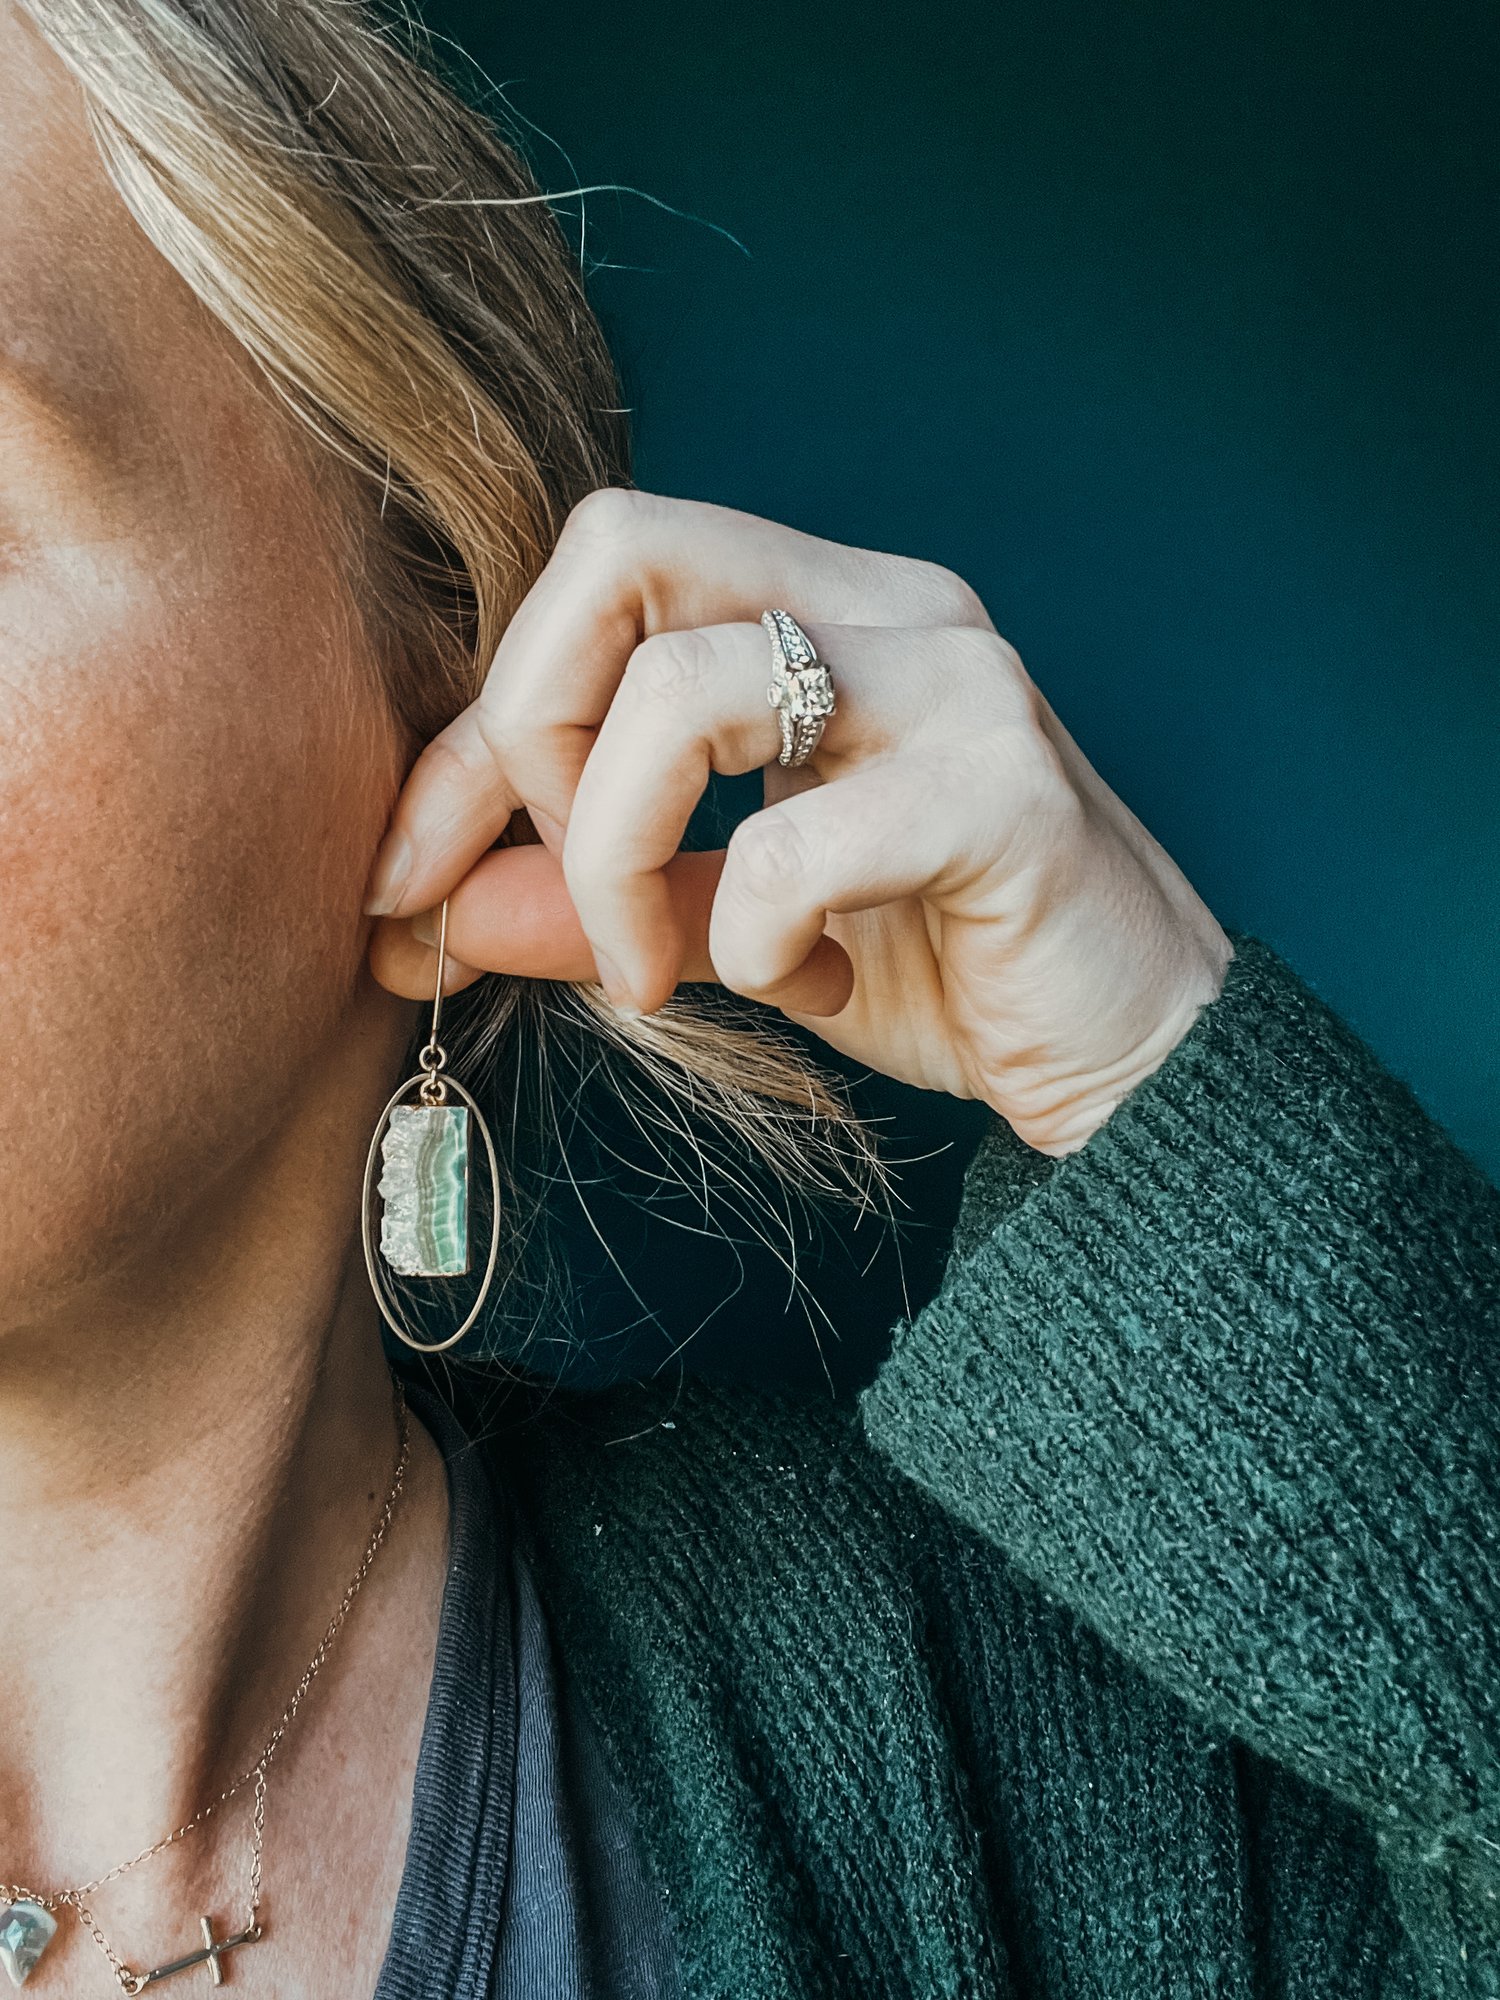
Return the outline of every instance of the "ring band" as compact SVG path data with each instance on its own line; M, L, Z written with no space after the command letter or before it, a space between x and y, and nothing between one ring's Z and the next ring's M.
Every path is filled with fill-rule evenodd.
M766 609L760 618L772 645L772 676L767 692L769 704L778 711L782 740L779 764L791 769L803 764L818 746L827 718L835 712L835 694L827 666L818 656L811 640L795 618L783 608Z

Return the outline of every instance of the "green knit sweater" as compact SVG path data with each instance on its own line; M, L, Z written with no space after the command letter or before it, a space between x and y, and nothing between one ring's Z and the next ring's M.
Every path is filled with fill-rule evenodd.
M1500 1994L1500 1193L1266 943L1240 934L1223 994L1079 1154L1058 1162L1026 1149L998 1119L974 1160L941 1294L898 1331L892 1355L856 1410L703 1387L538 1398L497 1438L497 1464L522 1495L565 1664L611 1746L674 1924L686 1994L697 2000L954 1995L1096 2000Z

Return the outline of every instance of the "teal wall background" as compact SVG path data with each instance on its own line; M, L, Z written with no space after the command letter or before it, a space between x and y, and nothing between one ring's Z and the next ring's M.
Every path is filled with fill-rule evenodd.
M546 187L623 182L703 222L615 193L586 199L594 291L623 363L643 485L734 503L840 539L940 558L970 578L1094 763L1180 861L1222 920L1267 936L1344 1012L1492 1172L1500 1171L1500 551L1500 12L1493 5L1251 0L997 0L987 6L771 0L542 7L431 0L430 23L458 37L535 129L528 148Z

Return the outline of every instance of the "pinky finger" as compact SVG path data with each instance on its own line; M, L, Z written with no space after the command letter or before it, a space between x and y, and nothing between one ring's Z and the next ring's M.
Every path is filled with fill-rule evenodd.
M743 820L731 838L710 919L709 952L719 979L737 993L785 1010L826 1016L840 1010L852 995L855 974L846 952L824 932L829 914L855 914L941 887L964 866L953 819L935 806L934 774L918 760L902 757L864 766L857 773L800 792Z

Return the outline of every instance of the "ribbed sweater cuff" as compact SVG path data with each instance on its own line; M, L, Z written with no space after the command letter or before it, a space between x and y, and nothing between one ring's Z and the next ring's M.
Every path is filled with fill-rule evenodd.
M872 1443L1121 1651L1212 1721L1369 1814L1384 1842L1423 1860L1406 1892L1442 1902L1423 1922L1433 1935L1456 1923L1487 1952L1500 1932L1500 1729L1500 1481L1500 1197L1476 1166L1266 942L1232 933L1236 954L1219 997L1079 1153L1056 1162L1030 1151L998 1119L970 1167L954 1249L940 1294L908 1323L861 1407Z

